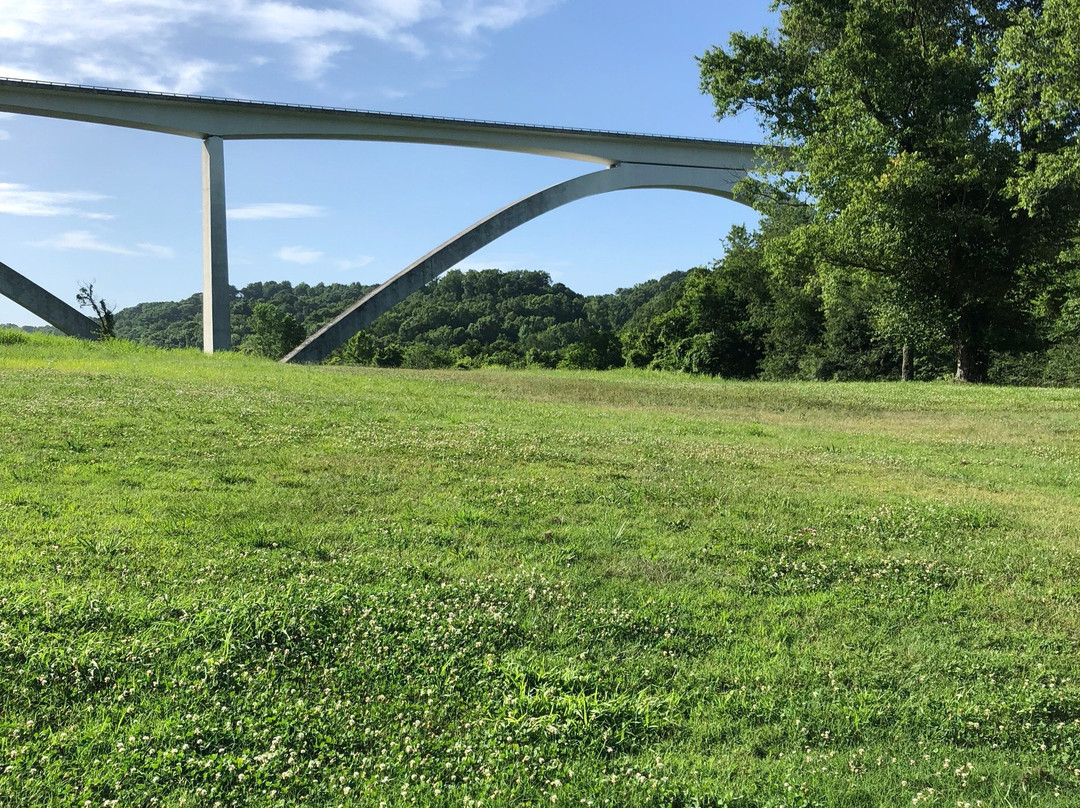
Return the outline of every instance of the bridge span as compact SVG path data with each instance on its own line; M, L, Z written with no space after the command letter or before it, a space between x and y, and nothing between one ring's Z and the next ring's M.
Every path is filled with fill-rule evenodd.
M498 236L556 207L586 196L631 188L675 188L732 198L732 186L756 166L756 145L717 140L638 134L201 97L0 78L0 111L139 129L202 140L203 190L203 349L207 352L230 349L229 294L225 191L224 140L319 139L422 143L515 152L572 159L601 165L607 168L572 179L507 206L469 228L391 278L306 341L282 361L318 361L383 312ZM48 311L55 320L55 298L28 281L0 284L0 291L39 316ZM3 266L9 279L18 274Z

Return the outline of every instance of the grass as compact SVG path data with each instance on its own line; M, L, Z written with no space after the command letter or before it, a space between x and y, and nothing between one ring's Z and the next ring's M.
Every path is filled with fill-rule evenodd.
M80 343L33 335L0 345L0 806L462 805L865 806L1080 806L1080 391L924 385L750 384L631 372L418 372L285 367L250 358Z

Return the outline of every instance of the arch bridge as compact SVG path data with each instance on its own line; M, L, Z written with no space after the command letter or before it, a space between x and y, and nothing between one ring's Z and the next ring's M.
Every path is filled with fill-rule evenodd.
M671 188L731 198L734 185L756 166L756 145L716 140L576 129L167 94L0 78L0 111L126 127L197 139L202 142L203 238L203 350L209 353L230 348L230 316L225 194L224 140L317 139L421 143L498 150L566 158L597 164L606 168L549 187L507 206L466 229L380 285L308 339L281 361L312 362L321 360L388 309L477 250L525 222L572 201L602 193L635 188ZM1 262L0 292L66 333L89 338L94 332L93 321Z

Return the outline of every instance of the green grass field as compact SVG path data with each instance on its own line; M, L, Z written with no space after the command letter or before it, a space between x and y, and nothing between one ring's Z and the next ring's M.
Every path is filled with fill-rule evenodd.
M638 372L419 372L290 367L234 355L208 357L0 333L0 798L2 806L525 805L803 806L1080 806L1080 391L912 385L736 383Z

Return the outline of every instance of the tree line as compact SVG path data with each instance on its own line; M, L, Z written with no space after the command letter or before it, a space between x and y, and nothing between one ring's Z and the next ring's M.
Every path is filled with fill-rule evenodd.
M724 257L710 265L674 273L605 295L583 296L539 271L452 271L415 293L348 342L328 362L406 368L553 367L602 370L627 366L749 379L896 380L904 373L904 337L896 330L891 291L873 274L823 274L774 253L776 230L789 232L808 213L795 209L792 222L764 217L758 229L732 228ZM277 359L371 288L363 285L294 285L284 281L250 284L233 292L233 340L240 350ZM1041 342L1034 334L1017 350L992 351L987 380L998 383L1080 385L1080 341L1075 335ZM116 314L117 336L161 347L198 347L201 343L201 299L197 294L181 302L142 304ZM948 334L925 331L906 354L915 379L935 379L949 376L954 359ZM1042 324L1042 330L1069 330L1059 315Z
M931 379L1032 384L1080 384L1080 10L1079 0L781 0L776 30L738 34L699 57L702 91L713 97L718 118L752 111L769 137L758 170L735 190L762 215L758 227L732 229L722 258L711 264L602 296L581 296L541 272L451 272L403 302L350 342L332 361L419 367L470 367L487 364L607 368L627 365L744 378L787 379ZM234 345L277 356L367 291L361 286L267 283L239 289L234 304ZM197 296L177 304L147 304L117 315L116 334L168 346L199 344Z

